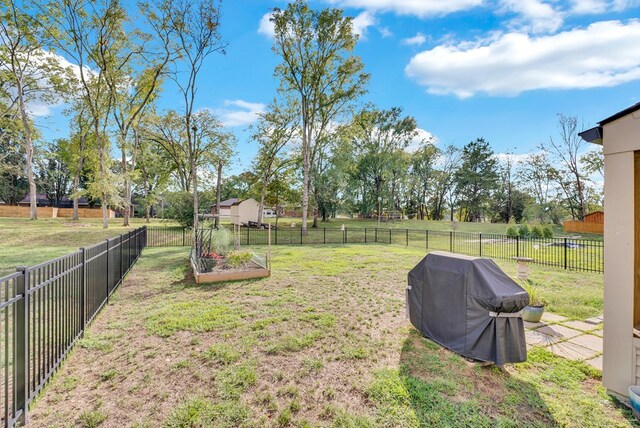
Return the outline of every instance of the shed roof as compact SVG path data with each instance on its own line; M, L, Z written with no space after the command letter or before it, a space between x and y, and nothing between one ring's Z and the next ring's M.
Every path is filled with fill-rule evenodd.
M220 202L220 205L228 207L232 205L239 200L237 199L239 198L230 198ZM212 206L216 206L215 202Z

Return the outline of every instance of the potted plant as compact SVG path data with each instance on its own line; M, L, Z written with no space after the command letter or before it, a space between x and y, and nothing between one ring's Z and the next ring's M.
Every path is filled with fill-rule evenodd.
M524 308L522 316L523 320L528 322L535 323L540 322L542 315L543 315L545 306L547 302L542 296L541 298L538 288L530 283L524 286L525 290L529 295L529 305Z

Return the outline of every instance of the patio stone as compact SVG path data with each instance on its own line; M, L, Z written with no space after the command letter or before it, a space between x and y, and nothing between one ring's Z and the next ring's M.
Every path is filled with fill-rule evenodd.
M588 364L597 369L602 370L603 360L603 359L602 355L598 355L600 356L587 360L583 361Z
M556 355L561 356L568 359L577 360L584 360L592 357L598 354L598 352L573 343L566 341L552 344L547 348Z
M531 346L535 345L540 346L548 346L559 341L560 339L556 337L541 333L537 330L525 330L525 337L527 345Z
M603 340L601 337L588 334L582 334L584 335L577 336L570 339L569 338L569 342L577 344L582 346L599 352L603 352Z
M589 333L595 335L596 335L600 337L603 337L603 330L594 330Z
M524 324L525 328L530 329L536 329L540 327L542 327L546 325L546 323L542 322L533 323L525 321L524 320Z
M603 317L601 314L601 316L590 318L585 320L585 322L590 324L597 325L602 323L603 321Z
M572 328L575 329L583 331L589 331L593 330L598 327L597 326L586 322L580 321L566 321L561 324Z
M567 318L562 316L547 312L545 312L542 317L542 320L546 322L560 322L567 321Z
M578 331L562 325L558 324L556 325L550 325L542 327L535 331L548 335L560 338L571 338L582 334L582 332Z

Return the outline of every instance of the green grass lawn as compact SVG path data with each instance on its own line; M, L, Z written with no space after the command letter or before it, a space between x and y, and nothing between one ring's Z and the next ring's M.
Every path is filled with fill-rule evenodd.
M446 231L454 230L452 221L423 220L417 220L398 220L384 221L379 224L379 228L404 229ZM501 223L457 222L456 231L465 232L495 234L505 234L509 225ZM374 219L354 219L339 217L341 218L332 218L326 222L318 221L318 228L340 228L343 224L348 228L374 228L378 227L378 222ZM292 222L299 228L302 221L298 218L279 218L278 223L279 227L290 227ZM561 225L550 225L553 231L555 236L578 236L578 234L571 233L567 234L564 233ZM594 234L579 234L582 238L587 239L602 240L602 235ZM275 224L275 218L266 218L263 222L268 223ZM312 219L308 222L311 228Z
M404 318L404 293L407 271L425 255L420 249L375 245L280 247L273 249L273 275L266 279L210 285L195 285L187 263L187 248L146 248L140 260L31 409L30 427L82 426L87 427L354 427L634 427L629 411L610 400L600 383L600 372L582 363L568 361L537 347L530 352L528 362L502 368L477 366L421 337ZM535 269L531 276L535 282L548 282L550 299L559 306L553 310L562 313L561 298L577 281L583 295L602 291L597 276ZM511 274L515 272L515 263L502 265ZM578 306L578 299L566 304Z
M78 221L67 219L41 219L34 221L18 218L0 218L0 276L13 272L17 266L33 265L75 251L80 247L92 245L106 238L116 236L146 224L144 219L131 219L131 227L122 227L122 219L111 219L109 229L102 229L102 219L82 219ZM155 219L152 225L166 224Z

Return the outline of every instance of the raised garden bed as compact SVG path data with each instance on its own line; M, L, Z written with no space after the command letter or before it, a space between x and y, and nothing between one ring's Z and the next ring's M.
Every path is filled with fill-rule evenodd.
M253 255L251 259L238 265L230 265L227 259L217 255L209 257L196 257L192 251L191 262L195 278L197 283L208 283L240 280L265 277L270 277L270 271L268 259Z

